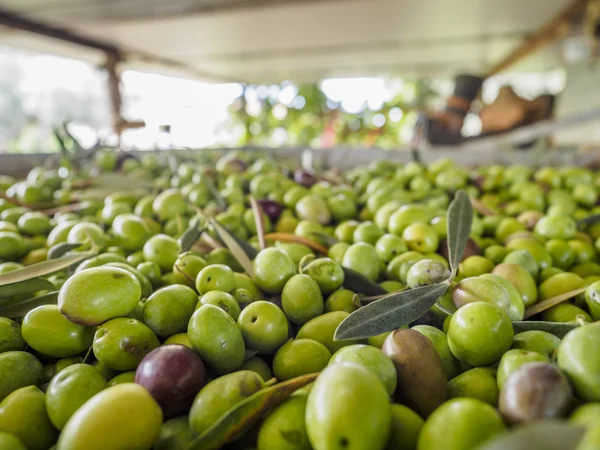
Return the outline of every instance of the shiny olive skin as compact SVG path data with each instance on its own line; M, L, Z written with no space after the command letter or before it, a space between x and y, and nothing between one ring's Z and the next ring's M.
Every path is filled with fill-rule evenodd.
M195 282L197 290L201 295L213 290L218 290L230 293L235 287L235 278L233 270L228 266L221 264L212 264L201 269L197 275Z
M62 370L51 380L46 391L46 406L49 417L55 427L60 430L64 427L70 417L88 400L106 387L106 381L100 373L90 365L82 364L74 364Z
M227 373L238 369L244 361L245 349L244 339L235 322L228 313L216 306L208 304L202 306L195 311L190 320L187 333L192 346L209 366L219 374Z
M581 399L589 402L593 401L596 402L600 401L600 383L597 377L592 376L591 374L597 374L600 369L600 358L595 354L590 354L590 349L596 345L600 336L600 323L595 323L576 328L568 333L563 339L558 349L557 358L558 367L566 374L572 384L577 396Z
M199 305L211 304L217 306L225 311L236 321L241 313L241 309L237 299L232 295L226 292L218 290L212 290L201 296Z
M95 356L102 364L111 369L122 371L126 371L135 369L139 363L148 353L156 348L160 345L158 339L152 330L144 324L134 319L126 318L116 318L105 323L98 328L94 336L93 349Z
M327 347L332 354L341 348L345 346L360 343L358 340L352 340L334 341L334 335L335 331L339 325L349 314L344 311L332 311L312 319L307 322L301 327L296 336L297 339L304 338L312 339L321 343Z
M143 254L146 261L153 262L157 264L163 272L171 270L179 255L180 248L177 240L170 236L163 234L160 234L150 237L143 246Z
M380 262L379 257L374 247L369 244L361 242L351 245L345 252L342 262L342 266L356 271L360 273L373 281L378 279L380 272Z
M304 274L293 275L286 283L281 295L282 308L287 318L297 325L302 325L309 320L322 314L324 309L323 295L316 281L308 275Z
M287 319L283 311L275 304L265 301L258 301L250 304L240 313L237 323L246 344L247 348L255 350L262 354L270 354L277 350L288 338L288 324Z
M417 448L419 450L445 449L450 450L465 450L475 448L491 438L495 435L500 433L506 429L502 419L492 406L474 398L455 398L445 403L433 413L425 423L420 433Z
M317 341L311 339L301 338L297 338L284 343L277 351L273 360L273 373L278 380L283 381L291 379L306 374L319 372L328 365L332 355L330 351L324 345Z
M36 308L31 311L23 318L22 329L22 336L30 347L44 354L60 358L68 357L76 355L86 350L91 346L95 330L91 327L85 327L71 322L60 313L58 306L54 305L44 305Z
M317 258L302 268L302 273L307 275L313 279L318 285L323 294L326 295L341 287L344 281L344 273L340 264L328 258Z
M95 326L115 317L126 316L134 310L141 297L141 285L135 276L130 272L119 268L103 267L98 267L81 271L70 277L61 288L58 297L58 305L61 313L72 322L85 326Z
M512 324L507 314L496 305L482 302L474 302L461 307L451 318L448 333L448 343L453 354L458 359L473 366L483 366L491 364L500 359L504 352L510 348L514 334Z
M499 391L496 376L496 371L488 367L477 367L468 370L455 377L448 382L448 394L449 398L466 397L474 398L482 401L494 407L498 406Z
M259 253L253 262L254 268L254 281L260 289L268 293L280 293L288 280L296 273L296 268L287 254L281 250L276 248L267 248Z
M195 291L187 286L179 285L172 285L160 289L156 291L147 299L143 302L142 317L142 321L155 332L158 337L166 338L186 331L190 319L195 310L198 301L198 297Z
M336 363L326 368L316 380L309 394L306 409L306 429L311 443L317 448L352 448L357 450L379 448L384 449L391 430L391 409L386 390L374 373L359 365L348 363Z
M397 376L395 367L392 361L380 350L372 346L359 344L344 347L336 352L330 360L330 364L338 362L349 362L361 365L372 371L376 374L388 392L389 396L393 394L396 388L397 380Z

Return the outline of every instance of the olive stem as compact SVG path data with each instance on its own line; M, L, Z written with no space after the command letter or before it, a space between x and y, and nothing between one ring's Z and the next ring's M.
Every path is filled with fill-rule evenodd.
M274 385L277 384L278 381L277 378L274 377L265 382L265 387L269 387Z
M361 297L357 294L354 294L353 300L353 304L358 308L359 308L389 295L388 293L385 294L367 297Z
M575 321L580 327L585 326L588 324L585 320L583 315L577 315Z
M90 346L84 358L82 363L85 364L91 352L93 347L91 346Z

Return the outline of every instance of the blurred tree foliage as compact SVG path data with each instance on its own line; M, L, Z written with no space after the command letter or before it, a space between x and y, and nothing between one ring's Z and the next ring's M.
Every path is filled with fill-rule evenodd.
M335 102L329 99L318 84L304 84L295 86L296 95L290 100L283 102L279 94L282 86L266 86L246 85L243 92L230 106L231 120L229 126L241 129L237 145L296 146L330 147L335 146L392 148L405 144L419 111L430 109L434 101L440 98L440 94L432 82L422 80L403 83L403 88L377 109L370 109L365 101L364 107L357 113L346 112L341 102Z

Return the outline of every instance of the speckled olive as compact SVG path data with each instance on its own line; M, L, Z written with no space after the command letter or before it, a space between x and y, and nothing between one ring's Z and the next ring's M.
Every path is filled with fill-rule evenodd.
M94 337L93 348L94 354L99 361L108 368L120 371L126 371L135 369L141 360L151 351L159 346L160 344L154 332L147 326L141 322L130 318L116 318L105 323L97 329Z

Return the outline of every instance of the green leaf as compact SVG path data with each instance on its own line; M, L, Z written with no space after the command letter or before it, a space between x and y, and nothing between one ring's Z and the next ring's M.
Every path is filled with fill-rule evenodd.
M596 215L591 215L585 218L578 221L576 226L580 229L586 228L587 226L592 225L598 222L600 222L600 214L594 214Z
M54 291L47 294L37 297L30 298L9 306L0 307L0 316L3 317L12 318L23 317L30 311L39 306L46 305L57 304L59 291Z
M450 266L452 270L452 277L455 276L460 262L462 258L471 230L473 216L473 212L470 200L465 191L459 190L456 194L448 209L447 218L447 236L449 260Z
M374 282L360 273L351 269L342 266L344 273L344 279L343 286L347 289L351 290L357 293L361 293L369 296L384 295L388 293L387 291L378 284Z
M215 423L188 446L186 450L217 450L241 436L259 422L266 413L283 402L295 391L314 381L318 377L318 373L301 376L264 389L247 398L229 410Z
M48 250L47 259L50 260L59 258L63 256L67 253L80 247L84 244L82 243L72 243L62 242L64 243L57 244L53 246Z
M385 332L391 331L415 321L428 311L445 292L450 284L449 280L438 284L423 286L408 290L390 294L364 306L351 314L342 321L336 330L334 340L360 339L378 335Z
M515 334L526 331L537 330L548 332L562 339L568 332L578 327L578 324L570 323L539 321L512 321L514 332Z
M5 298L25 294L32 294L39 291L46 290L51 290L55 289L54 284L43 278L36 278L28 280L0 286L0 298Z
M253 246L245 240L241 239L231 232L230 235L242 249L246 254L250 260L254 260L254 259L258 254L258 250ZM227 247L224 241L218 236L221 243Z
M199 240L202 234L206 229L205 227L199 227L199 220L194 220L190 227L187 229L179 239L180 250L180 254L184 253L190 250L195 243Z
M231 252L234 257L250 277L253 277L254 272L253 269L253 265L245 249L240 244L235 236L231 233L215 219L211 219L211 223L218 235L225 245ZM247 245L251 247L249 243Z
M0 286L22 282L51 274L68 268L95 255L97 251L88 251L66 256L56 259L44 261L16 270L0 275Z
M478 450L576 450L585 433L585 427L579 426L565 421L553 420L543 420L531 424L518 427L500 434L490 441L478 448Z
M586 291L587 287L581 288L566 292L534 304L531 306L525 309L524 318L526 319L546 310L582 293Z
M211 194L212 198L216 201L220 209L225 210L227 207L227 203L220 193L217 189L212 179L211 179L207 177L204 181Z
M251 358L257 354L258 353L256 350L246 349L245 352L245 360L247 360Z

